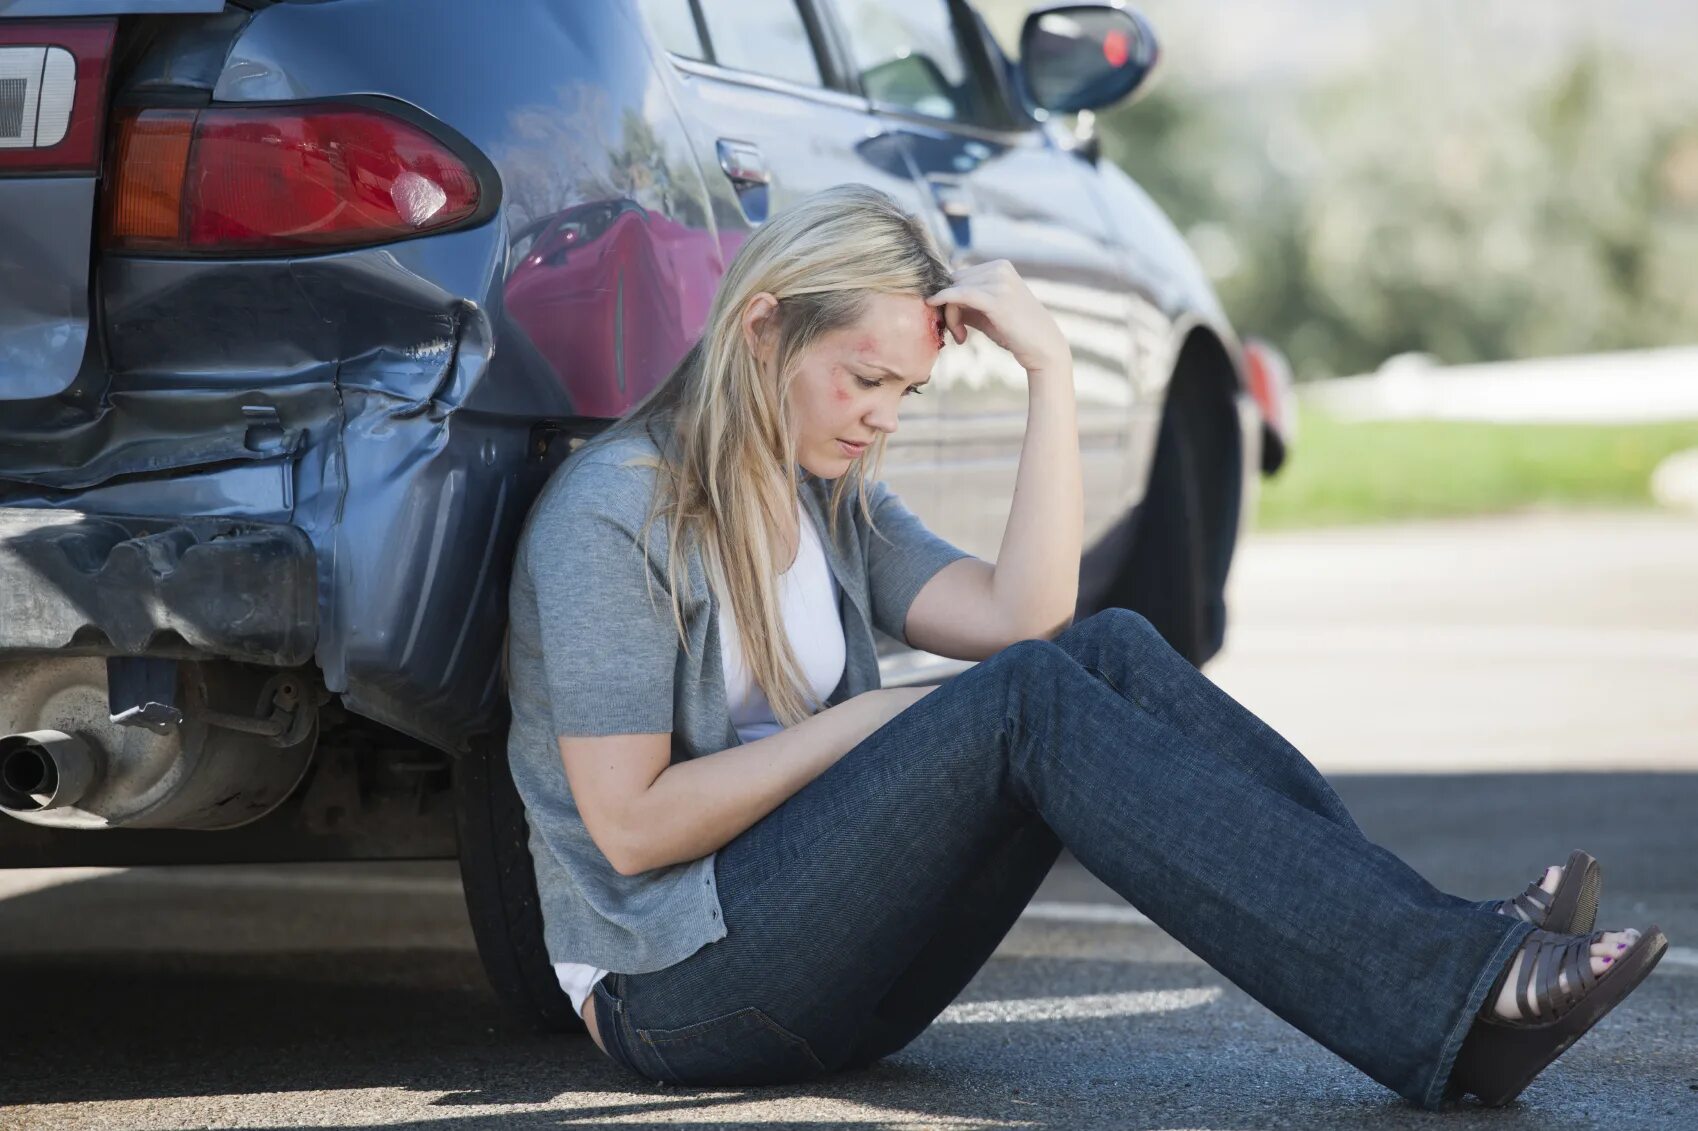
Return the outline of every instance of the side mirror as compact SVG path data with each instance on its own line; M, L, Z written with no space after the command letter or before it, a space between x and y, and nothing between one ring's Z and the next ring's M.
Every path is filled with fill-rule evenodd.
M1022 32L1020 67L1028 94L1037 107L1055 113L1066 114L1105 107L1130 95L1154 71L1160 52L1152 29L1142 17L1130 10L1106 3L1056 7L1036 11L1027 16Z

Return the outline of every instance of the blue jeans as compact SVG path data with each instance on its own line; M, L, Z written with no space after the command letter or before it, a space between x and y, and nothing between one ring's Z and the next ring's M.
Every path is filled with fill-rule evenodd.
M906 1045L955 999L1009 931L1065 845L1094 874L1204 961L1278 1015L1381 1083L1423 1107L1439 1107L1453 1060L1492 982L1532 927L1437 890L1390 852L1366 840L1334 792L1299 752L1185 661L1137 614L1112 609L1071 627L1054 641L1018 642L933 692L871 735L807 786L718 852L716 880L728 935L668 969L639 975L612 974L594 989L599 1030L613 1057L651 1080L699 1086L793 1082L869 1063Z

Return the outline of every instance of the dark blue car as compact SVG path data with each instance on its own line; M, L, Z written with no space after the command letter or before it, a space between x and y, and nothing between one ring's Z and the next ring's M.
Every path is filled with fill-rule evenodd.
M659 383L700 333L717 280L749 231L802 195L843 181L873 184L925 218L958 265L1007 258L1055 313L1075 353L1088 524L1080 609L1136 607L1197 664L1221 647L1227 567L1258 476L1284 458L1283 371L1276 353L1241 346L1191 253L1151 200L1065 121L1128 96L1155 66L1156 44L1145 22L1116 4L1064 5L1028 17L1017 63L1006 57L969 3L952 0L0 0L0 811L0 864L29 866L459 856L479 942L496 985L546 1023L575 1024L541 954L522 816L500 756L505 704L500 661L510 555L529 502L564 455ZM934 531L982 557L996 556L1024 429L1024 372L979 336L949 352L889 446L886 478ZM886 682L937 680L949 665L885 641Z

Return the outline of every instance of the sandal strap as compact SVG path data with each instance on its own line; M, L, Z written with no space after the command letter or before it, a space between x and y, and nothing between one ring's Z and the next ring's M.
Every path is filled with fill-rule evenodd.
M1501 901L1498 906L1499 913L1512 915L1537 926L1545 922L1554 899L1552 893L1545 891L1539 881L1534 881L1521 893L1512 899Z
M1597 984L1598 978L1591 970L1590 947L1602 936L1598 933L1588 936L1561 935L1536 929L1527 936L1521 951L1521 966L1516 982L1515 1004L1518 1019L1524 1023L1542 1023L1556 1020L1568 1011ZM1528 1012L1528 991L1532 989L1532 1012ZM1496 1003L1495 992L1487 1008ZM1499 990L1504 979L1499 978Z

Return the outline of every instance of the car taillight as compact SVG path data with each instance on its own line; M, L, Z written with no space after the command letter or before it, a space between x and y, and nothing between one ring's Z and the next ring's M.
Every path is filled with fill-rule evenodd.
M106 247L115 250L212 254L328 250L392 240L452 226L477 212L482 194L477 176L461 157L423 129L395 116L365 106L295 106L274 108L144 109L122 112L117 122L106 214Z
M17 173L94 172L98 166L105 93L116 20L60 21L0 20L0 176Z

